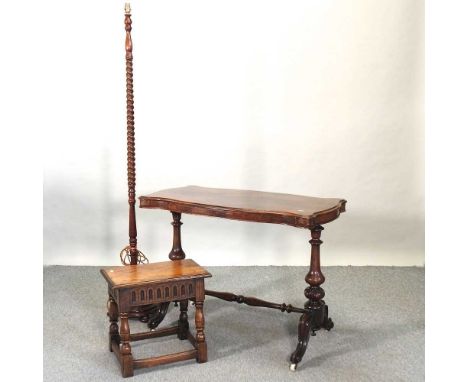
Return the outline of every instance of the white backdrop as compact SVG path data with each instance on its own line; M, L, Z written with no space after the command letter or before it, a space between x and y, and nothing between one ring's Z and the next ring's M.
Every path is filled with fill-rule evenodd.
M194 184L203 186L252 189L348 199L348 211L336 221L324 226L321 262L325 265L424 265L424 2L420 0L252 1L167 1L141 0L132 2L134 53L137 165L137 195L165 188ZM125 83L123 1L56 2L48 5L56 16L42 29L47 46L49 96L51 108L44 151L44 264L117 265L119 251L127 242ZM183 214L182 238L186 254L204 265L306 265L309 259L309 232L292 227L240 222ZM139 248L153 261L166 259L171 246L170 212L137 209Z

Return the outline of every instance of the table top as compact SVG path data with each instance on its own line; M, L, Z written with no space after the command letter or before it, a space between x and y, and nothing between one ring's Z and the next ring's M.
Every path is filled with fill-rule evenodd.
M310 228L315 225L327 223L338 218L341 212L345 212L346 200L333 198L322 198L287 194L245 190L222 189L193 186L182 187L163 190L139 197L141 208L151 208L168 210L175 212L218 217L237 220L282 224L305 228Z
M135 286L167 281L184 280L196 278L202 278L211 277L211 274L191 259L186 259L182 260L168 261L155 263L134 265L118 266L101 269L101 273L113 289L129 286Z

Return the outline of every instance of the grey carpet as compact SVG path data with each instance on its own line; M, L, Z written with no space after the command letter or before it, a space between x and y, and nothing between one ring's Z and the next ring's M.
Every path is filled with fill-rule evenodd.
M147 369L135 370L134 381L401 381L424 381L424 268L364 267L324 267L326 300L336 327L329 332L320 331L311 340L303 360L295 374L288 370L288 359L296 344L298 314L245 306L208 297L205 306L209 362L199 365L193 360ZM106 284L97 267L76 267L53 266L44 268L44 381L122 381L120 370L113 354L108 351L106 306L107 296ZM276 302L284 302L302 306L304 297L306 267L208 267L214 277L207 281L207 288L243 293ZM181 351L190 348L187 341L179 341L175 336L132 343L134 356L139 357ZM177 320L177 309L172 308L161 327ZM144 324L132 321L131 328L133 332L145 330ZM189 318L193 329L193 307L189 307Z

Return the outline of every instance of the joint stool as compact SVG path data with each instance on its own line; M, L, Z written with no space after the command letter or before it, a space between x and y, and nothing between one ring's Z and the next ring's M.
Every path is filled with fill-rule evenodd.
M178 260L147 264L120 266L100 270L107 282L109 297L107 306L110 323L109 332L109 350L115 354L120 364L123 377L133 376L134 369L159 365L195 358L198 363L203 363L207 361L207 348L204 331L204 320L203 305L205 296L204 279L212 275L191 259ZM128 320L131 315L132 308L150 304L162 304L180 301L180 316L177 326L146 332L131 334ZM142 359L134 359L132 353L130 342L135 341L175 334L182 340L188 339L195 349L161 356ZM188 300L194 301L196 308L195 316L196 338L190 332L187 317ZM120 317L120 332L117 322Z

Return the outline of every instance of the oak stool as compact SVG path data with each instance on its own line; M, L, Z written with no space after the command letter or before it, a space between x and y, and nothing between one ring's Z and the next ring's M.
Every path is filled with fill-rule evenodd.
M100 270L108 284L109 299L107 306L110 323L109 332L109 350L115 354L120 364L123 377L133 376L134 369L159 365L195 358L198 363L203 363L207 361L207 346L205 341L203 304L205 298L204 279L212 275L191 259L178 260L146 264L119 266ZM170 327L146 332L130 334L129 321L136 307L140 307L151 304L171 303L169 302L180 302L180 314L177 326ZM134 359L132 353L130 342L152 338L176 334L180 340L188 339L195 349L161 356L142 359ZM196 337L190 333L187 313L188 305L188 300L194 301L196 309L195 317ZM117 322L120 317L120 333Z

